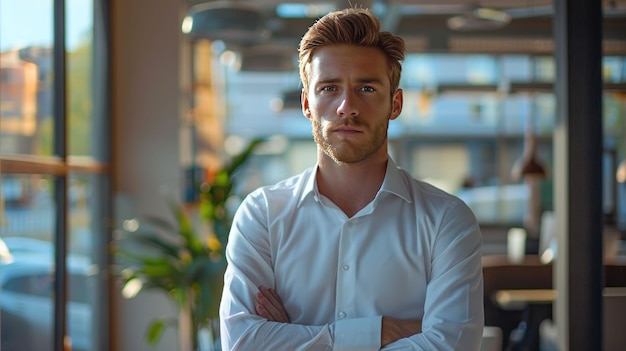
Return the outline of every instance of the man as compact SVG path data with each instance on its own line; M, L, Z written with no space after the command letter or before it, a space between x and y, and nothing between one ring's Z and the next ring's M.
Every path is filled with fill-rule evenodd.
M404 50L402 39L387 32L381 32L379 22L368 10L351 8L326 15L315 23L302 38L299 49L303 115L311 121L314 139L318 146L317 164L299 175L273 185L258 189L247 197L236 213L227 248L228 265L220 310L222 346L224 350L360 350L479 350L483 323L481 252L481 235L475 217L462 201L412 177L397 167L387 153L387 124L399 116L403 102L402 90L398 89Z

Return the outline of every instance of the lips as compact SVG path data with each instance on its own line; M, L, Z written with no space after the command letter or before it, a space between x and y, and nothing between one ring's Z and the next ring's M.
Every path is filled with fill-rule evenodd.
M358 130L350 127L344 127L340 127L333 130L336 132L349 133L358 133L362 132Z
M349 123L351 124L342 124L332 129L333 132L348 133L360 133L363 131L357 128L353 125L350 125L354 123Z

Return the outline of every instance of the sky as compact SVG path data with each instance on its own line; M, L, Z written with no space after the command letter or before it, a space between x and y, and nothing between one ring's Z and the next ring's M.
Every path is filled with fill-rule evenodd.
M53 35L53 0L0 0L0 51L4 51L25 46L40 46L51 47ZM66 39L67 45L70 50L76 46L87 31L92 28L92 16L93 0L66 0L66 13L68 25L66 29L67 35Z

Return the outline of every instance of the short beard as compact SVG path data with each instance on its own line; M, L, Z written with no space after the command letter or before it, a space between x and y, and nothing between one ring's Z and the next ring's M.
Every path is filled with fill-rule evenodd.
M344 141L340 147L335 146L324 133L322 125L319 121L312 119L312 133L315 141L324 154L337 163L357 163L364 160L376 152L386 143L387 137L388 119L379 125L373 127L364 124L355 119L349 119L342 123L334 125L327 130L333 129L341 125L354 126L361 126L366 131L372 133L369 140L363 145L348 145Z

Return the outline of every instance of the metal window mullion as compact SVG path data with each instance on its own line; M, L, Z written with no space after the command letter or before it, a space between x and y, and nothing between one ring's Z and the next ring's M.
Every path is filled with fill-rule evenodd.
M107 351L111 349L111 331L114 327L111 323L110 313L112 304L113 288L110 269L112 262L110 251L105 249L110 246L112 229L112 212L110 174L110 167L105 167L95 179L93 186L94 198L100 199L91 205L92 217L92 227L95 233L94 240L96 244L94 250L94 256L100 268L100 278L97 284L98 303L92 306L95 313L93 332L94 347L92 351ZM110 89L111 82L110 73L110 0L94 0L93 27L93 78L92 85L93 89L94 123L93 133L95 157L98 161L108 164L111 158L111 148Z
M560 205L556 220L561 226L559 237L559 252L555 266L555 283L558 293L555 309L560 346L564 349L575 351L603 350L603 312L602 297L603 281L602 234L603 230L602 197L602 163L602 3L593 1L579 1L555 0L554 5L555 12L553 33L555 40L555 55L557 72L555 89L557 104L555 142L565 159L555 170L555 198L555 208Z
M66 266L67 248L68 214L67 209L67 171L54 176L55 189L54 198L57 213L54 233L55 249L54 322L54 351L64 351L64 340L67 333L67 320L66 305L68 293L67 272ZM65 0L54 0L53 9L53 35L54 41L53 46L54 50L53 63L54 76L53 87L54 149L55 155L59 157L63 163L67 164L67 95L65 30L66 14Z

